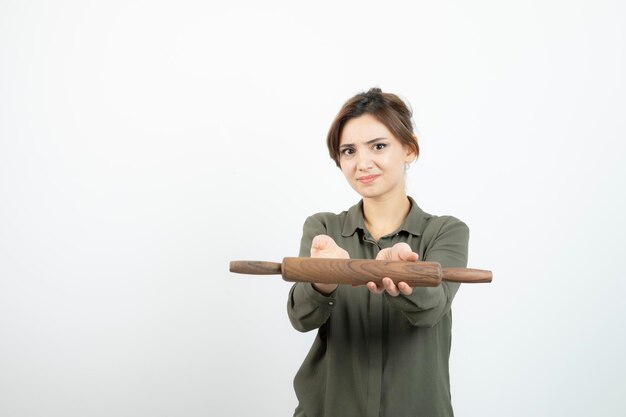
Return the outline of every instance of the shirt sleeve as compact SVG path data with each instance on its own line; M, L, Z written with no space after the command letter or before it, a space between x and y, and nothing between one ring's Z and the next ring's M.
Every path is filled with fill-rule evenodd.
M400 310L406 317L412 325L422 327L434 327L444 315L450 311L451 304L460 284L446 281L442 281L438 287L414 287L411 295L407 296L401 294L395 298L385 292L384 294L391 307ZM425 252L423 261L439 262L443 268L450 267L467 267L469 235L469 228L464 222L452 216L441 216L443 223Z
M335 302L333 294L326 296L314 289L311 283L296 282L290 289L287 306L288 316L293 327L297 330L302 332L306 332L320 327L328 320ZM321 234L327 234L326 228L322 222L314 216L309 216L304 223L299 256L302 257L310 257L311 244L314 237Z

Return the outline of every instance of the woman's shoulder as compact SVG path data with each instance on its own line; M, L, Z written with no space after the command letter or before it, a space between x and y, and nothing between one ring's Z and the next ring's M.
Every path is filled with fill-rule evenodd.
M430 217L426 219L424 229L422 235L422 239L425 241L429 241L437 239L443 236L462 236L469 235L469 228L465 222L456 216L445 214L447 215L429 215Z
M452 215L436 215L428 214L427 223L430 227L441 226L439 227L454 225L466 225L464 221L457 217Z
M343 224L348 212L347 211L343 211L339 213L327 212L319 212L312 214L306 218L305 223L305 227L308 225L314 226L319 225L323 226L327 229L333 229L342 225Z
M415 217L413 220L412 224L417 225L413 228L418 229L418 232L424 236L428 236L433 237L438 235L443 231L450 229L464 228L468 228L464 221L453 215L447 214L437 215L429 213L420 208L413 198L410 198L413 204L410 214Z
M337 213L328 211L315 213L309 216L306 221L309 222L317 222L331 226L341 226L345 223L346 219L350 219L352 221L358 221L358 217L362 217L362 200L348 209Z
M345 218L348 213L348 211L343 211L339 213L329 212L318 212L310 215L308 218L313 218L321 220L332 220L340 218Z

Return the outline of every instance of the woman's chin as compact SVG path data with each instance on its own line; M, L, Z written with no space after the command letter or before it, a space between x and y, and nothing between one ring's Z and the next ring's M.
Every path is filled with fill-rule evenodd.
M381 195L380 191L372 187L364 188L366 187L358 187L353 187L353 188L361 197L366 198L375 198Z

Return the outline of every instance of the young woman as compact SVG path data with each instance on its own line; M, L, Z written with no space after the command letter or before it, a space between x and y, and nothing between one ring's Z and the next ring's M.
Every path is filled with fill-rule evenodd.
M296 283L289 292L288 315L294 328L303 332L317 329L317 337L294 379L294 386L299 403L293 416L302 417L446 417L453 416L448 367L451 343L451 304L459 284L444 281L439 287L411 288L405 283L394 284L387 276L383 278L381 287L370 281L366 286ZM307 218L304 224L299 256L338 258L375 259L415 261L437 261L444 267L467 267L469 230L465 223L452 216L438 216L425 213L405 191L405 167L418 158L419 148L412 126L412 113L405 103L395 95L373 88L348 100L339 111L328 133L327 144L331 157L342 171L351 187L363 197L359 203L340 213L317 213Z

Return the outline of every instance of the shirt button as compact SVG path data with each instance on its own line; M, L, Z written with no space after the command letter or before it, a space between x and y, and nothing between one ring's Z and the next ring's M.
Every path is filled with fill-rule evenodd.
M334 302L331 301L328 303L330 306L334 305Z

